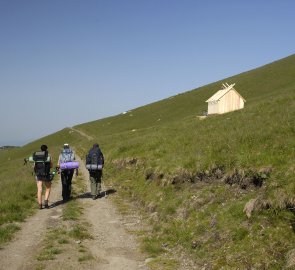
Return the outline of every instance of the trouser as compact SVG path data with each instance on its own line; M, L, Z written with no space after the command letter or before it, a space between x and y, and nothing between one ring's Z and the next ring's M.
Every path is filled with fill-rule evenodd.
M64 170L62 171L61 172L61 177L62 189L62 193L63 201L69 200L71 195L71 189L72 181L74 170Z
M94 196L100 195L99 194L101 190L101 184L102 172L101 170L98 170L94 171L89 171L90 179L91 195Z

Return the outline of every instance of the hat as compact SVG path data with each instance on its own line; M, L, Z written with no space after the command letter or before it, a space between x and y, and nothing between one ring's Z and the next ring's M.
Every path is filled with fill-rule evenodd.
M70 146L68 145L70 144L66 143L63 145L65 149L66 148Z

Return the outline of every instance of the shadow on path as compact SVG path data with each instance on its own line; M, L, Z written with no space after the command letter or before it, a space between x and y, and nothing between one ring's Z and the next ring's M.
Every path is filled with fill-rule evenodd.
M55 202L53 202L50 206L49 204L49 208L53 208L58 206L62 204L64 204L63 200L59 200Z
M100 192L100 195L99 193L98 198L102 198L107 196L109 195L118 192L114 189L110 189ZM92 196L90 192L86 192L86 193L76 196L76 198L83 199L92 198Z
M92 198L92 196L90 192L85 192L85 193L75 196L77 197L72 197L68 200L66 201L60 200L56 201L49 205L49 209L57 207L60 205L64 204L72 200L81 199L87 199ZM102 191L97 197L97 198L101 198L106 197L109 195L118 192L114 189L107 189L109 190Z

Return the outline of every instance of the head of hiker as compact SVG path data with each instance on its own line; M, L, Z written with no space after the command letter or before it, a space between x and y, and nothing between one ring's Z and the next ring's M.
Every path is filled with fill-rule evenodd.
M63 147L65 148L63 149L68 149L69 148L69 144L67 143L65 143Z
M93 148L95 149L100 147L99 146L98 143L94 143L96 144L93 144Z
M41 145L41 151L47 151L48 148L47 145Z

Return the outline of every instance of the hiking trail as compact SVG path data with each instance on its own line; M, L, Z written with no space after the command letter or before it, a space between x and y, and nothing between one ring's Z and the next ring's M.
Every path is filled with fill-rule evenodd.
M14 270L49 269L84 269L82 268L105 270L148 270L146 257L139 250L139 244L134 233L127 232L129 230L136 231L141 225L140 217L136 215L123 216L118 213L109 198L112 194L103 193L100 198L93 200L87 195L89 192L75 198L79 202L83 209L83 214L79 221L85 225L93 238L77 241L72 240L68 243L62 245L60 254L56 254L53 260L38 261L37 257L40 253L44 245L44 240L48 234L48 230L56 228L63 222L62 215L67 203L62 205L61 194L61 188L60 177L56 176L54 180L49 200L50 208L39 210L24 222L20 224L21 230L16 233L14 239L5 245L0 250L0 269L5 270L9 269ZM76 156L80 164L79 173L83 178L85 184L89 191L89 174L80 158ZM84 260L78 260L78 257L83 248L90 259ZM72 227L71 222L67 222L67 226ZM77 177L73 176L73 184ZM106 191L103 184L102 191Z
M91 136L87 134L80 130L76 129L72 127L68 129L70 129L70 132L75 132L79 133L82 137L84 137L89 141L93 140L94 138Z

